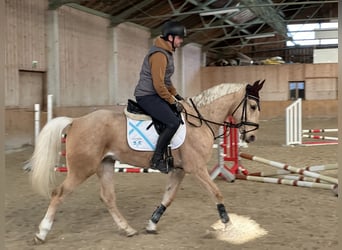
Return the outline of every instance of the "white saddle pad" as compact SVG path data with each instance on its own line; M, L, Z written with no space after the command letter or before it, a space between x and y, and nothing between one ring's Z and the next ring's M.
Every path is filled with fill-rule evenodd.
M157 141L159 136L155 129L154 125L150 126L153 120L135 120L126 116L127 120L127 140L130 147L135 150L142 151L154 151L156 146ZM185 124L181 124L171 141L171 149L175 149L181 146L184 141L186 133L186 128Z

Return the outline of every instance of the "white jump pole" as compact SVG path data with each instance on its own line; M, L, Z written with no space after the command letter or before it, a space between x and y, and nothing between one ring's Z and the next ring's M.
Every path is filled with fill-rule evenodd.
M34 107L35 119L34 117L35 127L35 138L34 136L35 142L35 146L36 144L37 139L40 129L40 104L35 104Z
M51 94L50 93L47 97L47 122L48 122L52 119L53 115L53 95Z
M338 137L331 137L327 136L313 135L303 134L302 137L307 138L309 138L321 140L333 140L337 141L338 139Z
M252 155L245 153L239 153L239 156L242 158L262 163L274 167L279 168L303 175L315 178L319 178L320 179L331 183L338 184L338 179L333 177L321 175L321 174L298 168L282 163L274 161L268 160L264 158Z
M316 188L320 188L333 190L337 188L338 185L336 184L316 183L317 182L305 181L293 180L278 178L266 177L243 175L236 175L237 179L248 180L254 181L267 183L282 184L293 186L309 187Z
M305 133L318 133L333 132L338 132L338 129L303 129L302 132Z

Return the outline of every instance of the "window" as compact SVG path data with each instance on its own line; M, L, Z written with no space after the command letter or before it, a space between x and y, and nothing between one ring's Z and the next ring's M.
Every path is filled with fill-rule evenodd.
M293 41L287 41L287 46L290 47L298 45L303 45L301 46L310 45L336 45L337 47L338 41L338 22L332 21L333 22L321 23L317 23L295 24L287 25L288 33L289 37L291 37Z
M305 97L305 83L304 81L300 81L298 82L289 82L289 99L291 100L295 100L299 98L303 99L304 101Z

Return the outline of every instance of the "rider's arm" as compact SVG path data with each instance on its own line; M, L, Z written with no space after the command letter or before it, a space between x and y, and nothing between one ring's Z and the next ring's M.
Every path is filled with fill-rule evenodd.
M176 92L173 85L171 89L167 89L167 88L164 82L166 68L167 66L167 59L165 55L161 52L157 52L150 56L149 62L151 66L151 71L153 83L153 85L158 95L165 100L171 104L175 102L174 96L173 96L172 92Z

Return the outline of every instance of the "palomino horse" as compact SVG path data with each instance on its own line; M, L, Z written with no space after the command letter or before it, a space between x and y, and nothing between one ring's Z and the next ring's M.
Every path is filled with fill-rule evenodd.
M92 175L97 174L101 184L100 196L120 230L124 231L128 237L138 233L127 222L116 206L113 175L115 161L143 168L147 168L153 152L139 151L132 150L128 145L125 133L127 125L125 114L117 114L109 110L99 110L78 118L59 117L53 119L45 125L38 137L34 152L30 162L31 166L31 177L33 188L40 193L52 197L47 211L39 226L39 231L35 237L36 243L43 243L52 227L57 208L65 198L69 194L79 185ZM222 222L226 224L230 221L223 202L223 197L220 191L209 175L206 165L212 154L213 143L218 133L220 126L233 126L225 121L228 116L233 116L236 122L235 126L239 127L243 138L247 142L255 141L260 109L259 98L259 91L262 87L264 82L257 81L253 85L247 84L221 84L211 88L194 97L182 102L184 106L186 129L187 133L183 144L178 148L172 151L174 158L174 168L168 175L168 182L160 205L153 213L146 228L148 233L155 233L157 229L157 223L167 207L169 207L175 196L186 173L193 174L209 193L216 205ZM63 132L67 132L66 151L66 162L68 169L66 178L58 187L54 188L54 168L59 161L59 152L61 148L61 137Z

